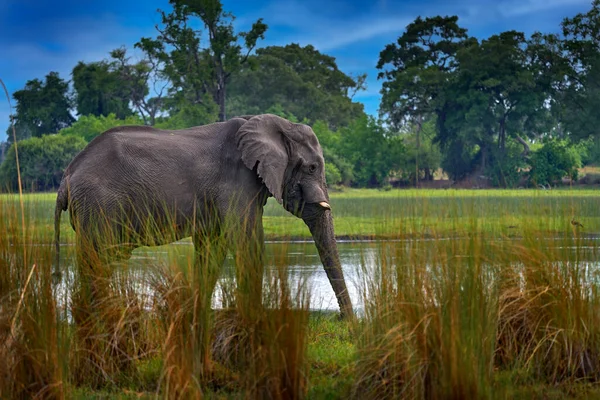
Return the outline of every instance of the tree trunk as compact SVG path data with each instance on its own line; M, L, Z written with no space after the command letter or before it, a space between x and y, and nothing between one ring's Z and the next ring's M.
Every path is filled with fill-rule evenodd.
M487 148L485 145L481 145L481 165L480 163L481 172L479 173L484 173L485 169L486 169L487 155Z
M225 106L226 90L226 86L224 73L219 73L219 82L217 92L218 101L219 109L219 121L222 122L226 121L226 111Z
M527 158L530 151L530 148L526 141L521 137L518 135L516 135L516 139L523 147L524 148L522 154L521 152L521 156L524 158Z

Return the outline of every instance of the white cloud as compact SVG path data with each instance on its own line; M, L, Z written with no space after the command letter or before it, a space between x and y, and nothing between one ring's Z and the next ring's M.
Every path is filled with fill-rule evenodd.
M120 24L117 18L109 14L104 14L91 18L61 19L53 22L52 37L43 38L35 42L19 40L17 36L8 41L0 44L3 50L2 61L0 61L0 76L7 86L10 93L22 88L27 80L36 78L41 79L51 71L57 71L63 79L69 80L72 69L80 61L88 62L97 61L108 58L110 51L124 45L129 49L143 36L154 36L154 27L150 26L145 29L133 28ZM8 112L0 111L0 141L5 139L4 133L8 125ZM0 104L6 102L2 93Z
M520 16L540 12L552 10L558 8L563 8L575 6L587 5L591 4L589 0L525 0L527 1L520 0L516 0L505 3L500 3L498 6L501 14L506 17L515 16Z
M92 18L65 19L56 21L52 37L35 43L19 41L17 37L2 45L5 58L11 60L10 65L1 65L0 74L6 81L12 82L35 78L41 78L51 71L58 71L62 77L67 79L72 69L78 61L97 61L107 58L110 51L125 44L129 49L145 32L120 25L112 15L102 15ZM20 89L11 87L11 90Z
M321 51L329 51L343 48L351 44L366 41L384 35L402 32L406 25L415 17L401 14L393 16L376 14L372 12L356 18L348 19L343 19L339 17L326 17L317 11L310 10L306 5L295 0L285 0L273 2L257 14L264 15L266 23L292 31L279 37L275 42L280 43L296 42L304 45L311 44Z

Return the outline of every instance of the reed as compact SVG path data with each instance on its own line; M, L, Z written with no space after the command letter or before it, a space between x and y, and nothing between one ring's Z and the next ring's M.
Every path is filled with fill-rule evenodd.
M332 200L337 219L360 220L377 236L396 239L377 243L376 251L362 254L357 282L363 307L355 323L340 322L330 315L309 310L310 279L290 280L290 258L284 245L262 257L258 241L235 241L240 224L227 225L220 235L203 237L198 259L188 246L165 246L166 255L146 260L138 250L133 260L107 265L90 244L81 243L75 252L75 235L63 235L61 254L63 277L58 283L52 276L53 255L48 233L52 205L43 196L25 195L23 220L19 203L14 196L0 196L0 317L0 361L0 398L66 398L99 394L105 397L135 397L139 394L169 398L231 397L288 399L307 398L405 398L436 399L528 397L535 387L542 393L555 390L558 396L600 393L600 312L597 240L590 234L599 219L592 194L489 195L416 193L400 196L376 191L352 195L344 192ZM107 230L99 220L97 235L114 251L122 238ZM169 235L161 228L166 224L148 220L147 233ZM297 235L294 226L277 234L283 238ZM68 218L63 218L62 233L70 231ZM208 296L218 279L216 297ZM267 208L268 218L282 218ZM263 264L273 266L263 276ZM220 263L229 250L224 269ZM585 228L570 223L576 218Z
M0 235L0 361L0 398L62 398L64 394L65 365L60 362L64 354L60 346L64 332L58 322L58 312L51 282L51 254L49 248L32 246L36 241L35 231L32 226L23 227L16 205L0 201L0 231L9 233L19 231L18 240L8 240L9 235Z
M518 393L520 388L541 383L550 386L575 387L582 382L598 383L600 339L598 285L598 251L592 239L585 237L578 227L562 225L562 232L543 235L547 220L523 228L521 241L505 237L489 237L481 227L482 221L474 210L469 221L471 235L464 237L427 237L432 243L422 252L423 240L410 240L400 243L381 243L375 262L364 260L361 268L362 296L365 306L365 316L358 329L357 350L357 372L354 394L356 398L500 398ZM566 206L560 213L568 215L569 210Z

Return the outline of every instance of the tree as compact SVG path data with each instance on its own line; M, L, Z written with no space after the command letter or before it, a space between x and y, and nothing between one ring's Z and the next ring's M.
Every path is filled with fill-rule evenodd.
M409 181L416 184L421 180L433 180L433 174L441 165L442 156L439 146L433 140L435 137L435 127L436 123L434 119L429 119L419 124L411 124L408 132L400 134L405 148L405 153L401 159L403 176Z
M349 124L354 119L364 114L363 105L351 100L357 91L364 89L364 81L367 75L361 75L356 78L351 77L339 70L334 57L319 52L311 45L302 47L296 43L284 46L273 46L257 49L255 56L251 56L249 61L237 75L232 78L229 91L228 108L230 114L237 115L262 113L276 105L300 119L313 123L319 120L327 122L330 128L335 129Z
M340 144L339 154L349 161L352 165L355 185L365 187L377 187L387 184L390 172L396 170L400 167L404 151L404 147L400 137L391 135L372 116L365 116L357 119L347 127L340 128L340 134L343 139Z
M183 103L203 104L207 101L205 94L209 94L219 108L219 120L223 122L226 118L225 102L228 84L231 78L247 60L259 39L263 39L267 26L259 18L253 25L249 32L234 33L232 22L235 18L231 13L225 12L219 0L169 0L174 9L169 13L159 10L162 17L162 27L156 26L159 33L157 39L143 38L136 45L152 58L160 61L163 65L162 74L173 84L170 93L174 100L172 107L181 107ZM201 34L204 30L208 35L208 45L201 48ZM193 29L199 22L205 30ZM243 47L239 42L243 40Z
M437 17L424 19L417 18L395 44L388 45L381 54L378 67L384 71L378 76L383 80L381 112L393 126L400 127L408 123L420 125L422 120L435 116L437 123L434 142L440 144L443 156L442 165L453 179L461 179L471 174L479 176L491 170L498 172L499 177L507 176L505 171L518 169L519 162L508 156L508 149L514 141L524 148L520 157L527 157L529 150L528 138L536 137L551 129L553 120L548 105L554 93L559 69L548 61L549 51L543 44L552 42L550 37L535 36L529 41L522 32L508 31L481 41L468 37L466 30L458 26L456 17ZM498 179L499 185L508 185L508 180ZM504 167L498 163L511 164Z
M130 93L129 82L124 81L118 71L115 70L115 64L105 61L86 63L80 61L74 68L72 72L73 82L73 86L75 90L75 101L78 114L83 115L106 116L110 114L115 114L117 118L122 119L132 114L132 111L129 106L130 98Z
M475 41L467 35L467 30L457 25L458 17L437 17L423 19L419 17L406 27L406 31L394 43L387 45L381 53L377 66L381 71L377 78L383 80L382 88L381 115L398 128L408 121L414 121L432 114L439 116L439 123L444 121L445 89L455 74L458 64L456 57L457 51Z
M377 66L381 71L377 78L383 80L380 113L392 126L399 130L412 125L417 126L415 142L420 143L421 122L434 116L437 123L434 142L441 144L446 158L442 163L453 178L457 179L472 169L473 158L469 156L470 150L463 150L463 145L472 146L465 138L459 139L459 133L453 125L448 123L452 118L458 105L454 104L457 93L451 93L459 74L459 62L457 57L460 50L473 44L477 40L469 37L466 30L458 25L458 16L446 17L439 16L425 19L419 17L406 27L406 31L394 43L387 45L381 53ZM447 167L452 167L450 172Z
M54 189L59 186L64 170L76 154L80 152L87 143L80 137L57 135L45 135L41 137L34 137L19 141L18 147L23 187L32 191ZM14 149L14 145L11 145L3 162L0 166L0 184L2 189L17 190L18 182Z
M152 54L146 54L142 60L136 63L131 63L125 48L120 48L112 51L110 55L113 60L113 69L117 73L122 84L127 88L129 101L143 120L146 125L154 126L160 113L164 107L165 101L164 96L169 85L169 82L164 82L159 72L161 65L160 61L152 57Z
M600 105L600 0L593 0L591 9L586 13L581 13L571 18L567 18L562 22L563 38L561 45L554 51L555 58L562 58L565 65L557 79L563 84L555 105L555 109L562 127L572 140L576 141L598 136L598 127L600 123L598 112Z
M545 102L549 95L547 88L537 82L537 65L528 57L527 42L523 33L514 31L508 31L462 48L457 54L458 68L457 77L448 89L448 98L452 98L453 112L444 120L445 127L444 131L452 134L439 137L440 143L444 144L460 136L462 142L479 148L479 163L480 173L486 170L492 152L497 154L496 161L503 160L506 153L507 140L515 140L524 145L524 152L527 152L527 143L520 133L524 132L531 135L535 134L536 118L544 119L549 114Z
M31 137L39 137L45 134L55 133L72 124L75 120L70 111L72 104L68 94L68 83L61 79L57 72L50 72L45 78L44 83L38 79L28 80L24 88L13 93L13 97L16 101L16 114L12 116L18 139L23 139ZM7 129L8 142L12 144L13 138L12 128Z

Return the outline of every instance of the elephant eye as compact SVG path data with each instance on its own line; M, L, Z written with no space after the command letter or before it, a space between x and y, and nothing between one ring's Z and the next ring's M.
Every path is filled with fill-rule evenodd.
M317 168L316 164L311 164L309 167L309 173L311 173L311 174L315 172Z

